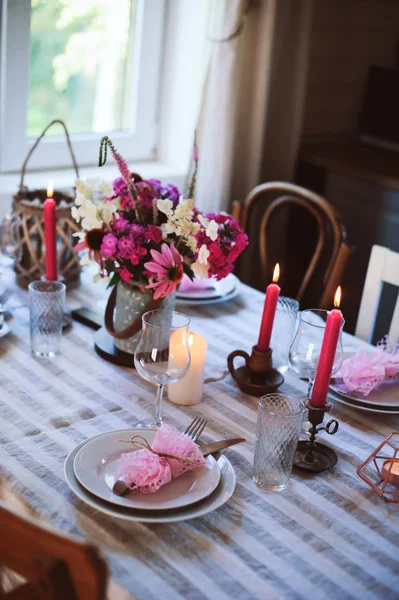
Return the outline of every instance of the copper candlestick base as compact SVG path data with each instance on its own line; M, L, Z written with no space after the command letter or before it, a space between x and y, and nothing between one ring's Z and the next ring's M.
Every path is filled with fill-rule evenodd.
M308 409L308 419L312 426L309 431L310 437L308 441L299 441L294 460L294 466L302 470L313 472L322 472L332 467L337 463L338 457L333 449L316 441L316 434L324 430L331 435L337 432L339 425L338 421L333 419L328 422L325 427L317 427L323 422L324 414L333 408L331 404L327 404L321 408L312 406L309 400L306 405Z
M270 349L263 351L258 350L257 346L253 346L251 356L246 352L242 350L233 351L228 357L227 362L229 371L239 388L246 393L255 396L261 396L276 391L279 386L284 382L284 378L272 365L272 350ZM234 358L241 357L245 359L245 365L236 369L234 366Z

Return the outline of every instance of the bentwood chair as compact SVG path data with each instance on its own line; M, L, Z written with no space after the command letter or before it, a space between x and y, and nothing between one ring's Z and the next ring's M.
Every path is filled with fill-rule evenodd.
M107 576L107 565L94 546L54 532L44 525L40 525L31 518L26 518L11 510L0 501L0 566L4 575L4 567L7 567L25 579L23 583L11 591L5 591L0 579L0 597L9 600L105 600Z
M249 236L249 249L250 259L246 266L241 262L239 274L244 281L253 285L256 277L260 288L270 279L274 264L278 261L286 278L281 282L284 295L296 298L304 307L311 306L330 309L332 305L335 289L341 284L346 265L353 249L347 242L345 228L336 210L322 197L306 189L293 184L281 182L270 182L255 187L247 196L243 204L234 203L232 212ZM259 280L259 269L262 274L262 281ZM252 276L252 281L247 280Z
M382 293L383 283L387 283L399 288L399 254L391 250L375 244L372 248L359 311L355 334L359 338L371 342L373 335ZM396 344L399 340L399 295L398 295L393 313L388 335L391 342Z

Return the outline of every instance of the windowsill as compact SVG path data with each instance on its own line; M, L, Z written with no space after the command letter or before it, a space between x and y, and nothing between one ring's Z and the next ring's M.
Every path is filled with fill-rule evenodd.
M144 161L131 166L144 178L160 179L166 183L172 183L178 187L183 191L186 179L186 171L180 166L172 165L155 160L153 161ZM47 187L48 181L52 180L56 189L72 187L76 179L76 173L72 168L66 169L52 169L36 171L31 171L26 174L24 184L31 188L43 188ZM111 181L120 175L115 165L107 165L100 168L94 165L90 167L83 167L79 169L79 175L81 179L85 179L93 177L98 177L105 180ZM0 196L13 196L19 188L21 173L0 173Z

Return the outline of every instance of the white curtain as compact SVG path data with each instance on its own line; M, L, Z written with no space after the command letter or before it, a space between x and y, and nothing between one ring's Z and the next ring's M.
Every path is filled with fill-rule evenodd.
M212 43L212 51L208 75L205 85L198 130L200 156L195 203L204 211L230 210L232 200L242 201L250 190L261 182L280 179L292 182L297 152L302 134L302 115L305 96L312 13L312 0L251 0L247 2L240 0L211 0L218 34L213 27L209 37L219 40Z
M248 0L212 0L212 16L208 34L212 45L209 68L205 84L197 134L199 150L199 166L195 196L197 207L206 212L228 210L230 203L230 192L237 108L239 83L239 55L242 48L241 40L244 23L244 16L248 6Z

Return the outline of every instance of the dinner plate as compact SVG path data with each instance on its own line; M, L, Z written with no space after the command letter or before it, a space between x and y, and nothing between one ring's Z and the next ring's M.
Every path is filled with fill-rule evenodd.
M211 304L223 302L230 300L239 294L240 285L241 285L239 280L234 274L229 274L226 278L220 281L214 281L210 280L209 289L203 289L182 291L178 290L176 296L177 303L188 305L196 305Z
M229 500L233 493L236 485L236 478L234 469L228 459L223 455L217 460L221 475L219 484L211 495L199 502L185 507L166 511L144 511L136 510L111 504L93 495L81 486L75 475L73 467L74 460L78 451L88 442L84 441L68 454L64 466L64 472L67 483L74 494L81 500L93 508L112 517L134 522L159 523L171 523L183 521L203 516L219 508Z
M155 437L155 430L133 429L119 430L97 435L86 442L76 455L74 462L74 471L79 483L96 496L113 504L131 509L146 510L167 510L179 508L195 503L210 495L218 485L220 478L220 470L218 464L212 456L206 457L206 466L189 471L160 488L157 492L146 494L130 493L124 496L118 496L111 491L115 482L114 475L118 461L122 454L136 451L129 440L135 435L141 435L150 445Z
M341 403L346 404L355 408L372 412L384 413L399 414L399 381L387 381L373 390L365 397L356 396L345 391L344 386L339 384L330 385L330 389L334 394L334 399ZM370 345L361 345L360 350L365 352L375 350L375 347ZM348 358L356 352L344 352L344 359Z

